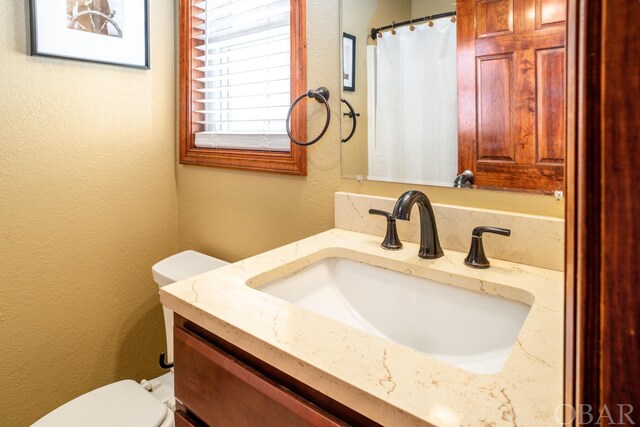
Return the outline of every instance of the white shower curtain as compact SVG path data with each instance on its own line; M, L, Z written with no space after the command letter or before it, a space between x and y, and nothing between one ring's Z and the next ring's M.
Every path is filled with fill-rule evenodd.
M409 27L398 28L396 36L388 32L377 40L375 111L375 136L369 138L369 178L427 184L452 186L457 173L457 88L456 65L456 25L447 18L434 21L434 26L430 27L426 24L416 25L415 31L410 31Z

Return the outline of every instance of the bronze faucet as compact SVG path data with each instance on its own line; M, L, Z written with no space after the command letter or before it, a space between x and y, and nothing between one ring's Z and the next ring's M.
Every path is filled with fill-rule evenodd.
M420 258L431 259L435 259L443 256L444 254L439 242L436 223L434 214L429 198L423 193L416 190L411 190L402 194L397 201L394 208L392 216L399 220L410 220L411 211L414 204L418 204L420 216L420 224L421 232L420 247L418 255Z

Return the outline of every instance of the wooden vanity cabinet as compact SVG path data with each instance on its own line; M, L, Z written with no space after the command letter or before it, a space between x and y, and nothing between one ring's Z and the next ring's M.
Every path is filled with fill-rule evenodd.
M272 426L276 427L295 426L342 426L353 425L374 426L378 424L271 366L181 317L176 314L174 330L175 392L178 403L176 414L176 426Z
M178 409L174 412L175 416L175 427L197 427L203 424L195 420L191 419L184 409Z

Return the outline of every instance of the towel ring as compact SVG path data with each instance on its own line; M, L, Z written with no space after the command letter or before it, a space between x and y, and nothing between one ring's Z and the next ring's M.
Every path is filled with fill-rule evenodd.
M309 90L307 93L303 94L296 98L289 108L286 119L286 131L291 141L300 146L309 146L319 141L324 135L329 127L331 111L328 101L330 95L328 89L324 87L320 87L315 90ZM324 104L326 111L326 115L327 115L325 124L320 134L316 138L311 141L305 142L298 141L291 133L290 128L290 119L293 109L297 104L301 100L306 97L313 98L318 102Z
M352 105L346 99L342 98L341 101L346 104L349 109L349 113L343 113L343 115L352 118L353 125L351 131L347 137L343 139L341 139L341 142L344 143L348 142L353 136L356 130L357 121L357 117L359 117L361 113L356 113Z

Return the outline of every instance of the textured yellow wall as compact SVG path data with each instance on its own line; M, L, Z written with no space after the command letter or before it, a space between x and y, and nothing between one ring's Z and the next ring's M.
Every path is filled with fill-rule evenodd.
M372 26L371 21L379 5L378 0L343 0L341 8L342 31L356 37L355 50L355 68L356 84L355 91L344 91L342 96L351 103L355 111L361 115L357 119L357 130L349 141L342 146L342 171L350 176L365 175L368 168L368 160L367 131L369 125L368 110L367 75L367 53L366 49L369 37L366 36ZM341 120L344 132L342 136L346 137L352 126L352 118L341 116ZM393 3L395 0L379 0L383 3Z
M345 91L342 96L351 103L355 111L359 113L356 131L351 139L342 146L342 169L343 175L353 177L360 175L367 175L368 167L368 143L367 138L368 130L367 55L366 46L374 41L368 36L370 29L388 25L393 22L401 22L410 19L412 4L411 0L344 0L342 4L342 31L356 36L356 59L355 64L356 86L355 91ZM341 116L344 138L351 129L352 124L350 118Z
M377 27L389 25L393 22L401 22L410 18L412 11L412 4L411 0L375 0L375 12L369 23L370 27ZM367 30L365 34L369 33Z
M323 85L331 90L332 123L325 137L308 150L309 173L307 178L179 165L177 171L180 214L180 245L182 249L191 248L233 261L261 252L333 227L333 194L337 190L396 197L407 189L416 188L422 189L435 202L495 209L558 217L563 217L563 203L548 196L486 191L475 191L375 182L366 182L360 185L353 179L341 179L339 122L341 115L339 99L341 81L339 67L339 44L341 40L339 33L339 0L307 0L308 87L313 88ZM318 126L324 119L313 110L309 123ZM316 135L312 128L308 135Z
M448 12L455 10L456 6L456 2L449 0L412 0L412 14L413 18L417 18L430 15Z
M76 395L118 379L151 377L160 373L155 356L165 347L162 315L150 269L153 263L177 250L177 204L174 175L174 63L173 0L151 0L152 71L28 56L28 23L27 0L3 0L0 16L0 362L0 426L25 426Z

